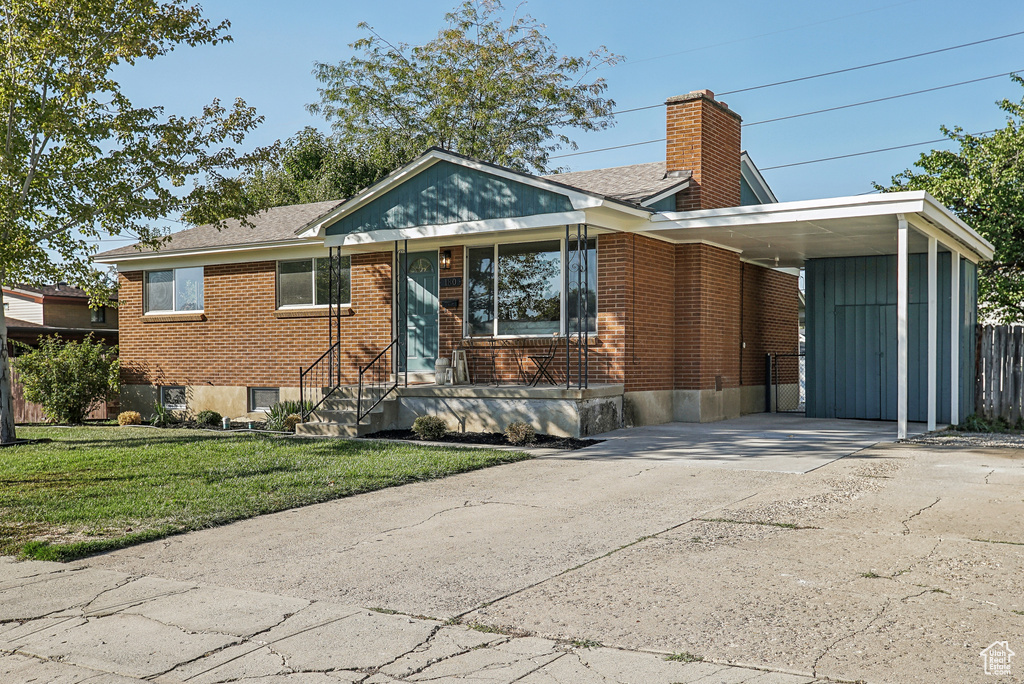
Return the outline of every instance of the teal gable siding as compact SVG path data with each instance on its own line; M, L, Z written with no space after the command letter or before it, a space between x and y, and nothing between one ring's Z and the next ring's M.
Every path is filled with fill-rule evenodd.
M741 178L741 205L744 206L762 204L745 179Z
M673 194L647 206L657 212L673 212L677 210L676 199L676 195Z
M896 256L880 256L809 260L806 264L806 323L807 413L808 417L851 418L893 420L897 419ZM911 254L909 266L909 386L908 406L910 421L927 420L927 254ZM977 271L972 263L961 261L960 399L961 417L973 412L974 352L977 311ZM939 309L938 314L938 422L950 421L950 253L939 253L938 266Z
M391 190L327 227L326 235L340 235L386 229L397 229L491 219L502 219L569 211L573 208L567 196L444 161L439 161Z

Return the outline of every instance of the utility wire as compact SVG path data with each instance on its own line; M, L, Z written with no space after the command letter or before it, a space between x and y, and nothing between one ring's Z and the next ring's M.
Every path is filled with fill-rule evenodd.
M798 166L854 157L919 146L951 141L951 138L945 137L944 138L871 150L848 154L834 156L762 168L759 170L764 171ZM999 129L970 134L961 134L976 136L986 135L994 132Z
M1024 31L1016 32L962 44L866 64L816 74L717 93L718 96L722 96L746 92L825 77L908 60L955 50L1023 35ZM614 115L662 107L663 103L614 111Z
M892 100L936 91L998 78L1018 73L1023 70L1017 70L1003 73L936 87L910 92L849 104L807 112L747 123L742 124L747 127L786 120L845 109L870 104Z
M922 94L1003 77L1013 74L1020 73L1023 69L998 74L920 90L822 109L742 124L747 127L825 113ZM666 138L651 140L583 151L550 156L551 159L563 158L650 144L665 142Z

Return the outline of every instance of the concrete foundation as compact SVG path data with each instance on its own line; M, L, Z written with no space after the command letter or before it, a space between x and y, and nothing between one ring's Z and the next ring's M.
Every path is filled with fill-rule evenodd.
M255 420L263 420L267 415L264 411L252 412L248 411L248 387L232 386L191 385L186 387L187 410L172 412L181 415L193 415L204 410L211 410L231 418L249 418ZM154 414L154 404L159 401L159 387L150 385L122 385L120 396L121 411L136 410L147 420ZM281 387L280 401L299 400L299 389L295 387Z
M452 431L478 432L502 432L510 422L519 420L530 424L540 433L578 438L602 433L622 427L623 397L621 385L603 385L582 390L544 387L437 386L425 385L398 389L399 407L396 427L408 428L418 416L435 415L444 418Z
M741 388L727 388L721 391L711 390L669 390L638 392L628 392L623 395L625 422L625 426L655 425L671 422L710 422L738 417L741 412Z

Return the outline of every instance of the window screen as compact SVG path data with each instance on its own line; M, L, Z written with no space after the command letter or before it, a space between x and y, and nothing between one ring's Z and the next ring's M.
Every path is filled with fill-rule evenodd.
M279 402L279 388L250 388L250 411L268 410L275 404Z
M173 286L174 274L173 270L165 270L161 271L151 271L146 274L146 311L174 311L173 294Z
M178 409L182 410L186 408L187 403L186 394L186 388L183 386L165 386L161 388L161 402L164 407L170 409Z

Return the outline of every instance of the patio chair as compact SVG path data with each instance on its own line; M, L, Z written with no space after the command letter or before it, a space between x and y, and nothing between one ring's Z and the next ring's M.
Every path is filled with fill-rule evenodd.
M552 384L556 384L554 379L548 371L548 366L554 358L558 341L558 333L554 333L550 339L545 352L541 354L529 355L528 357L537 367L537 369L529 382L530 386L536 386L542 377L547 379Z

